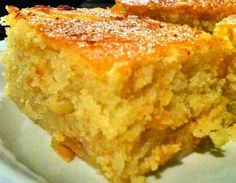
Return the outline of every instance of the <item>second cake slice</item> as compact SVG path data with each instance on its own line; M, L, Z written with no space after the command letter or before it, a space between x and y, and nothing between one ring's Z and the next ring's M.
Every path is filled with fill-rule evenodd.
M148 17L154 18L163 21L173 23L183 24L187 24L193 27L203 28L203 29L211 32L214 28L215 24L224 18L228 16L236 13L236 0L116 0L116 4L113 8L114 12L125 14L131 14Z

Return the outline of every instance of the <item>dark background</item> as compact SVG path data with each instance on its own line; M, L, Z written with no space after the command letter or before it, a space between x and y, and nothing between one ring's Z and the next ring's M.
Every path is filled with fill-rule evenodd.
M29 7L36 5L47 5L54 6L63 5L67 5L75 7L85 7L89 8L94 7L109 7L113 5L114 4L114 0L72 0L68 1L62 0L0 0L0 17L1 17L7 14L5 7L7 5L12 5L16 6L20 8ZM4 39L5 35L4 27L0 26L0 40Z

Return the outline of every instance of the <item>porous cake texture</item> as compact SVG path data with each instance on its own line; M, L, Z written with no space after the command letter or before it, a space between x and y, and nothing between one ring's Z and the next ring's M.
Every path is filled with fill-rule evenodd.
M113 8L114 12L125 14L133 14L142 16L146 16L157 19L162 21L181 24L187 24L193 27L198 27L208 31L213 31L214 27L217 22L230 15L236 13L236 0L116 0L116 4Z
M224 90L224 94L229 98L230 102L227 107L234 115L234 121L236 121L235 117L236 113L236 57L235 59L236 53L236 15L232 15L224 19L220 22L216 24L216 26L214 30L214 35L219 37L222 39L226 40L228 44L230 44L233 49L233 56L231 56L232 61L229 62L228 68L228 72L226 78L226 85ZM232 133L232 137L236 140L236 133Z
M19 10L14 7L7 7L9 15L4 18L4 23L10 26L7 30L7 40L8 48L4 60L6 66L7 94L18 106L25 113L36 123L45 129L51 134L53 141L52 146L68 160L72 158L74 153L98 169L110 180L115 183L131 182L136 183L145 182L145 175L163 165L170 159L179 158L193 151L201 141L211 140L216 146L220 146L231 139L236 129L233 118L233 111L227 107L231 102L231 98L224 94L227 83L228 67L232 61L233 47L229 41L189 27L165 23L150 19L133 16L126 16L114 14L108 9L75 9L65 6L54 8L41 6Z

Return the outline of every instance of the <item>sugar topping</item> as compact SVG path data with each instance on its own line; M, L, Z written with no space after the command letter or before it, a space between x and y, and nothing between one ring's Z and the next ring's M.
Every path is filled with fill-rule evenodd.
M236 0L117 0L124 4L131 5L146 5L150 3L158 5L163 7L164 6L168 7L173 6L177 7L182 6L188 6L192 8L194 8L199 7L197 8L203 7L201 8L208 7L212 7L210 8L219 7L224 8L224 6L235 6Z
M169 24L146 18L139 18L135 16L128 16L126 17L112 13L109 9L103 9L99 8L91 9L64 9L45 7L35 7L33 8L25 9L20 11L21 16L17 16L18 18L22 18L35 27L38 27L38 30L43 33L48 37L52 39L62 39L66 41L75 43L82 53L84 48L88 48L93 51L93 55L97 58L102 55L103 57L108 56L120 58L123 57L132 57L137 54L152 52L156 46L164 46L170 43L179 42L194 42L202 33L202 31L196 30L184 25L184 26Z

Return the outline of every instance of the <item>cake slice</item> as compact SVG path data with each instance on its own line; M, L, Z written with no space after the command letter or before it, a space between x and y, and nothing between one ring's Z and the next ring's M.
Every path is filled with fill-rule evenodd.
M229 130L234 123L232 113L227 107L230 102L229 98L224 95L228 66L232 59L232 46L225 40L185 25L183 26L165 23L150 19L133 16L126 16L114 14L108 9L75 9L65 6L54 8L42 6L38 6L20 10L14 7L7 7L9 14L3 20L7 26L7 40L8 48L4 58L6 68L7 94L27 116L50 133L52 137L52 146L63 156L68 160L72 159L74 153L98 169L110 180L115 183L131 182L136 183L145 182L144 175L157 169L171 159L182 157L192 152L202 140L204 142L210 139L217 146L224 144L232 137L233 130Z
M112 8L116 12L126 14L132 14L151 17L162 21L181 24L187 24L193 27L199 27L211 32L214 28L215 23L228 16L236 13L236 1L234 0L174 0L116 0L116 5Z

